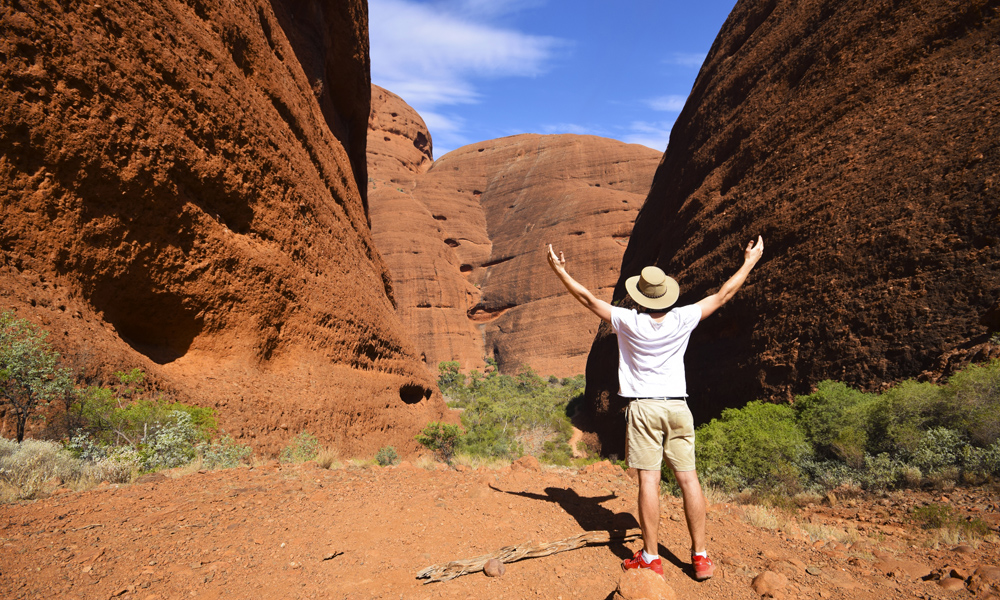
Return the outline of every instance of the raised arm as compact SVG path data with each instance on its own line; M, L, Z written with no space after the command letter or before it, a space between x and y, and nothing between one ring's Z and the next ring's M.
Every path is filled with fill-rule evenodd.
M608 302L598 299L586 288L570 276L566 271L565 267L566 261L561 251L557 257L550 243L548 249L548 262L553 270L573 297L601 319L610 323L611 319L611 306Z
M731 299L742 286L750 272L762 256L763 250L763 239L759 235L756 244L751 240L748 244L744 254L744 263L738 271L728 280L722 286L719 291L697 302L702 310L702 321Z

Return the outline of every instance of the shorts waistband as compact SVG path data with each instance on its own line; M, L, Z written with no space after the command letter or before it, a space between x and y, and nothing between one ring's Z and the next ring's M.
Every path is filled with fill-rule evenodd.
M677 400L686 401L686 397L629 397L627 401L640 400L656 400L660 401Z

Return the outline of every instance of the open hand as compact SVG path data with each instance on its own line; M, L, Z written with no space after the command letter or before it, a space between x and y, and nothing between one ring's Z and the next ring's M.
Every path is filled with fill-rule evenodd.
M748 243L744 254L746 263L755 264L758 262L762 255L764 246L762 236L759 235L756 243L752 240Z
M565 271L565 267L566 261L562 252L559 252L558 257L553 249L551 244L548 244L548 261L552 269L557 272Z

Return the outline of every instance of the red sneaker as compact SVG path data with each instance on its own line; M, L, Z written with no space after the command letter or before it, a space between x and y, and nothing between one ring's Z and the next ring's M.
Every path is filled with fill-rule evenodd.
M695 578L698 580L705 580L712 577L714 573L714 565L710 558L697 555L692 555L692 561L695 573Z
M635 569L649 569L662 576L663 576L662 564L659 557L648 563L643 560L642 553L642 548L636 552L632 558L623 560L622 565L622 570Z

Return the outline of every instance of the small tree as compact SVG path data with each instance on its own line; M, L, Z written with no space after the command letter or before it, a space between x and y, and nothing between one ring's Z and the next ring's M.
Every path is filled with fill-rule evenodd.
M14 412L16 423L16 438L19 443L23 440L27 420L40 406L44 406L53 400L66 397L73 389L72 377L68 369L58 367L59 354L51 349L46 340L47 332L39 329L26 320L17 318L12 312L5 311L0 314L0 405L10 404Z

